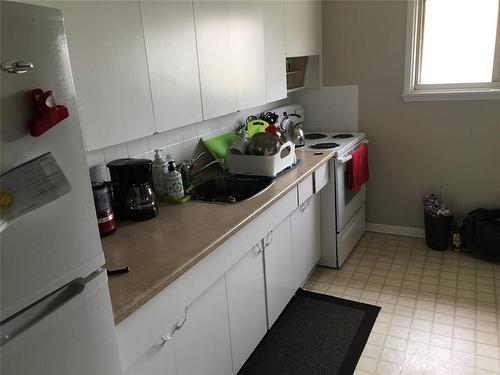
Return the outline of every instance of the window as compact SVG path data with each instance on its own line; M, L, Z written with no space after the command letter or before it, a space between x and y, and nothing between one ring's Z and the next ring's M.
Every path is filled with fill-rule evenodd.
M403 97L406 101L500 99L500 0L410 0L408 4L408 24L405 84Z

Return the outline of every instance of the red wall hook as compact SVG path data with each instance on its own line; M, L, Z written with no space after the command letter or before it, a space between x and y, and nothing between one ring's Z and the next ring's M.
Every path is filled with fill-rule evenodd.
M56 105L53 92L49 90L44 92L42 89L36 89L27 93L28 102L31 106L34 113L35 117L29 125L30 134L36 138L69 116L69 112L66 106L62 105Z

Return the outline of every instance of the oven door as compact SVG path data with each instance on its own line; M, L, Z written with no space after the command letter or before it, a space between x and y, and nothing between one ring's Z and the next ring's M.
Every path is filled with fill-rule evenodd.
M351 161L349 155L361 144L358 144L353 148L335 159L336 191L336 203L337 233L341 232L362 206L365 202L366 198L366 184L364 184L358 192L354 193L350 191L348 187L349 175L349 169Z

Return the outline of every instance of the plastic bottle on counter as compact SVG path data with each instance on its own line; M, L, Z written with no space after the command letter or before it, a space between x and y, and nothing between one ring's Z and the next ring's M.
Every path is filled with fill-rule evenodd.
M167 164L162 158L158 149L155 149L154 159L153 162L152 171L153 187L156 194L167 194L166 184L166 180Z
M166 192L168 196L174 199L180 199L184 197L184 192L182 178L181 174L178 170L177 172L175 162L174 160L168 162L168 171L165 176L166 186Z

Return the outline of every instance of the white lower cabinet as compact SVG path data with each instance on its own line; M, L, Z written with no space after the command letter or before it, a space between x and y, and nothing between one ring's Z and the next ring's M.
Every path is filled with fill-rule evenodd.
M308 217L308 244L308 272L309 274L319 261L321 257L321 237L320 196L318 193L310 197L310 202L306 210Z
M293 279L294 288L300 287L304 282L309 274L318 262L321 256L320 210L320 198L318 194L312 195L291 214L292 241Z
M174 345L177 373L184 375L228 375L233 373L231 354L231 349L225 279L224 275L220 279L187 307L186 320L171 340Z
M308 225L307 220L307 216L305 211L307 201L294 211L291 216L292 240L293 279L294 287L299 288L307 277L308 273L308 255L307 246L308 242L307 237L307 231L306 229Z
M266 283L266 292L268 316L268 327L270 328L274 323L295 292L292 275L292 253L290 216L288 217L275 228L264 238L265 248L264 252Z
M321 253L319 227L319 196L312 193L312 189L303 189L302 195L295 189L290 191L270 208L137 311L118 325L117 329L122 365L128 375L215 375L236 374L271 327L319 259ZM297 204L299 194L305 200L299 208ZM308 179L307 186L313 181Z
M173 342L162 342L160 341L147 350L144 354L126 373L126 375L173 375L177 374L175 362L175 355L173 346Z
M266 303L265 294L264 266L261 240L259 244L255 246L236 264L226 274L227 293L233 364L234 373L237 373L265 334L267 330Z

